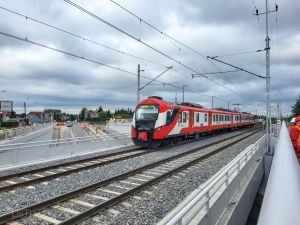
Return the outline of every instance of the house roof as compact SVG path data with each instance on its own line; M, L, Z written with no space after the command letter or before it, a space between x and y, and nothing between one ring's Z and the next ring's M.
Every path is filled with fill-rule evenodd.
M31 112L28 114L33 115L40 115L44 113L42 112Z
M97 108L96 110L85 110L84 113L89 113L90 112L94 113L98 113L98 112Z

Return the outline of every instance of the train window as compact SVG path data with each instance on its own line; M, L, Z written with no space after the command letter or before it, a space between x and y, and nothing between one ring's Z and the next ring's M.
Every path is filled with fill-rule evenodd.
M178 123L182 123L182 113L180 113L182 112L178 113Z
M205 114L204 118L204 122L207 122L207 114Z
M216 122L220 121L218 119L218 115L216 115Z
M199 113L196 113L196 122L199 122Z
M159 105L138 105L136 111L136 120L144 119L147 120L156 120L158 116L159 109Z
M185 123L186 123L186 112L183 112L182 122Z
M171 112L169 111L167 111L166 123L167 125L171 123Z
M213 115L213 122L215 122L215 115Z

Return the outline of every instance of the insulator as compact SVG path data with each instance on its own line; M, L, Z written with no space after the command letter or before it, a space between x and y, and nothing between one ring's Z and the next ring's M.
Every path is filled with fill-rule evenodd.
M256 9L256 15L258 15L258 9Z

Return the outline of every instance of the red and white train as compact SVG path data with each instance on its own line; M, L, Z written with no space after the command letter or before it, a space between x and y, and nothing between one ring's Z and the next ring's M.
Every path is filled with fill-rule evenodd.
M242 127L254 125L254 115L246 113L241 113L234 111L226 110L204 109L201 105L190 103L186 103L176 104L164 101L161 97L153 96L141 101L135 108L131 132L132 139L135 145L148 148L158 147L172 142L176 144L179 141L192 137L197 138L201 135L216 132L223 130L233 130Z

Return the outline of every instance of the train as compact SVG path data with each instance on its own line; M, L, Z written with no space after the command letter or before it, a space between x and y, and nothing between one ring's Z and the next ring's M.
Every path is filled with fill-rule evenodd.
M218 109L209 109L203 108L200 104L185 102L178 104L164 101L162 97L156 96L149 96L148 98L139 102L135 108L131 128L131 136L133 143L137 146L148 148L157 148L172 143L176 144L180 141L190 138L199 138L200 136L223 131L229 131L248 126L254 126L255 116L249 113L233 111L220 108Z

